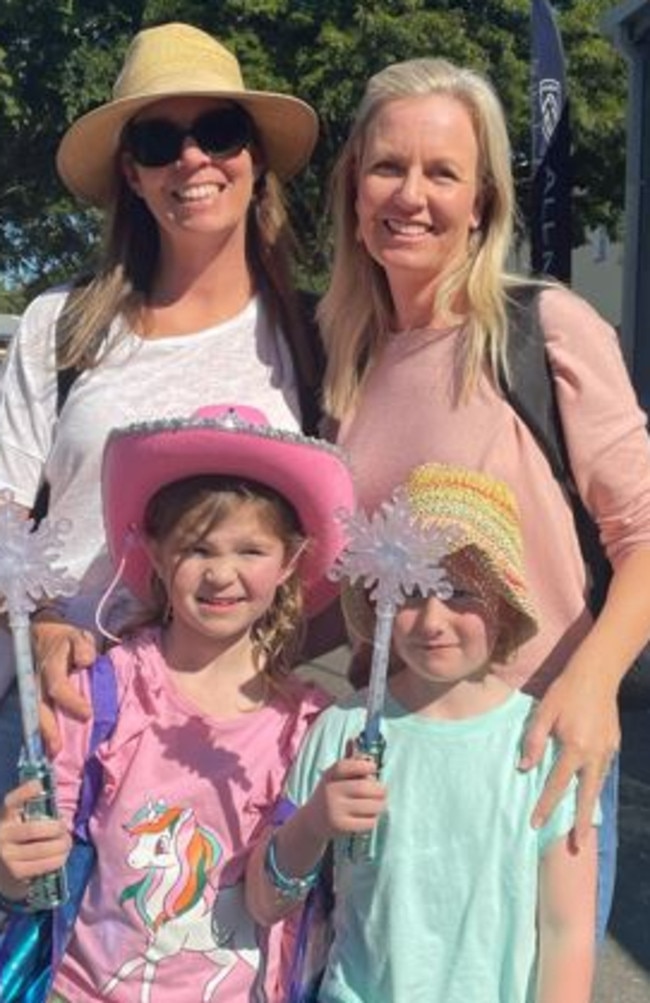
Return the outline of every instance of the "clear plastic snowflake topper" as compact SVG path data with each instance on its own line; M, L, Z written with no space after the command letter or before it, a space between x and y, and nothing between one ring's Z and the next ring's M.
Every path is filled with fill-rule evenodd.
M330 573L334 580L347 579L353 584L360 582L369 592L369 597L378 605L399 605L417 590L423 595L434 594L443 600L450 598L453 590L440 563L449 551L451 537L437 526L420 524L414 517L405 490L397 489L390 501L385 502L369 517L362 511L340 514L348 535L346 547Z
M34 531L32 520L24 518L24 509L15 503L12 492L4 490L0 492L0 609L14 615L27 614L34 610L39 600L56 595L73 595L77 588L76 582L66 574L65 567L55 567L62 542L62 538L70 529L70 524L63 519L54 524L45 518Z
M397 607L417 591L424 595L435 594L441 601L450 598L454 591L440 563L449 551L452 535L438 526L421 524L414 516L405 491L397 488L390 501L386 502L370 517L361 511L353 515L344 512L340 516L347 531L347 545L331 572L333 580L347 579L353 584L360 582L369 592L369 597L377 604L371 668L366 707L366 720L362 740L368 748L380 740L380 724L385 698L392 626Z

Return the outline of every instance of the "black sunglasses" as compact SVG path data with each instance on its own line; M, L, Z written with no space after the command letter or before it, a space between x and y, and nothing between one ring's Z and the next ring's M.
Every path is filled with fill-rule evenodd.
M210 110L200 115L189 126L184 127L164 118L129 122L125 129L123 145L139 165L146 167L161 167L174 162L180 158L185 140L190 136L206 155L219 158L236 155L252 142L253 128L249 116L239 106Z

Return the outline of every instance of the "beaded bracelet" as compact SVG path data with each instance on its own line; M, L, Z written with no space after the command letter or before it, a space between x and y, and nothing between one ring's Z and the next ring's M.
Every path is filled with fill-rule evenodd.
M312 870L300 877L289 876L280 869L277 860L275 842L276 837L274 833L267 845L264 858L264 870L272 885L283 898L296 901L304 898L317 882L320 870L320 859Z

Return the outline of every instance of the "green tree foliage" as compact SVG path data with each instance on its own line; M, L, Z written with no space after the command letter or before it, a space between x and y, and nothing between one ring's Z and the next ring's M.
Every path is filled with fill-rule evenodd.
M25 284L27 294L74 271L89 254L97 235L97 220L69 197L57 178L54 161L57 144L69 121L107 97L119 63L119 53L141 22L143 4L129 4L90 0L76 5L72 0L3 0L0 9L0 215L0 272L8 289ZM16 299L15 289L7 295L3 304Z
M106 99L129 38L141 27L178 19L209 30L238 53L249 87L271 88L301 95L319 110L322 134L312 163L289 190L296 229L305 251L308 279L317 286L327 268L326 182L368 76L390 62L421 55L442 55L486 71L494 81L507 111L523 219L526 213L529 164L529 0L363 0L222 0L218 4L200 0L2 0L0 13L0 274L9 290L17 280L25 287L25 296L86 263L97 236L97 217L73 203L55 177L54 158L57 142L68 121ZM610 0L566 0L556 3L568 61L573 128L576 210L574 242L581 242L586 228L603 223L615 234L623 205L626 65L599 31L599 21Z
M569 66L572 126L574 140L573 161L576 225L574 229L574 242L583 242L585 229L602 224L614 235L619 235L625 187L625 169L627 74L625 63L598 29L598 24L603 12L614 5L603 0L577 0L570 4L564 3L561 21L565 49Z

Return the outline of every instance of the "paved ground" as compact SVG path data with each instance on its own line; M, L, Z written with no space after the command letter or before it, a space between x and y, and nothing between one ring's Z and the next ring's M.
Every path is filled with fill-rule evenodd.
M650 712L624 713L622 722L623 732L620 819L620 848L617 887L609 934L599 962L593 1003L650 1003ZM314 678L337 695L342 695L348 688L344 677L347 651L342 648L320 660L310 663L301 670L303 675Z

